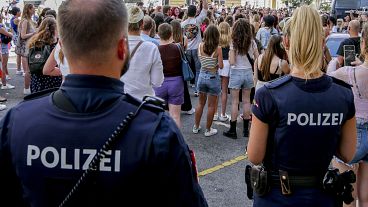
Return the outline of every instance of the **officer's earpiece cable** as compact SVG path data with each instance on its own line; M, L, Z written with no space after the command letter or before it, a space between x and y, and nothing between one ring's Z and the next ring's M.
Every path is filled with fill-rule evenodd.
M108 151L112 149L112 148L122 136L125 131L129 125L136 117L144 105L148 103L152 103L155 99L151 97L147 98L144 99L147 99L143 101L135 112L130 112L125 118L119 125L103 146L99 151L93 158L90 164L88 169L84 171L84 172L72 189L60 204L59 207L64 207L71 199L74 194L80 189L81 185L85 182L87 177L94 171L98 170L98 166L101 160L105 158Z

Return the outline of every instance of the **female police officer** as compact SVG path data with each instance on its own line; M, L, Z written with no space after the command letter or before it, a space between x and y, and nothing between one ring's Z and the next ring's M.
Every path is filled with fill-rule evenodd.
M322 60L322 26L320 18L316 10L307 6L302 6L296 10L290 23L289 57L292 65L292 74L276 80L259 89L255 97L255 102L252 108L253 117L248 148L249 161L257 165L263 163L268 173L272 175L270 180L271 190L263 195L256 194L254 200L254 206L316 206L331 207L335 205L334 197L321 191L322 181L334 154L346 161L351 160L354 154L356 140L355 113L353 94L349 85L325 75L320 71Z

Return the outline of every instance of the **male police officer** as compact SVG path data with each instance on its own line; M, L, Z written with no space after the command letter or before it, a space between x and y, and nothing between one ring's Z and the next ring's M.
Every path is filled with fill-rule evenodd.
M130 111L136 111L140 102L128 95L123 94L123 84L119 79L129 59L127 36L127 11L121 0L66 0L59 8L58 24L64 53L69 63L71 74L66 77L63 85L58 93L25 101L9 111L0 124L0 206L56 206L61 203L80 177L98 151ZM105 151L105 156L98 164L98 170L94 170L77 191L73 191L67 205L76 206L155 206L208 206L197 180L195 167L188 148L174 121L162 112L161 108L147 104L138 114L125 133L110 150Z

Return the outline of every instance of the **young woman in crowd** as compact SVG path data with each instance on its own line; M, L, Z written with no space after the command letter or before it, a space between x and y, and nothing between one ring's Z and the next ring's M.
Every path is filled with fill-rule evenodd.
M20 22L21 11L20 10L18 7L13 7L11 11L10 12L13 16L10 21L11 26L13 35L13 41L14 45L17 45L17 42L19 37L18 26ZM21 68L21 56L19 55L17 55L16 61L17 67L16 75L23 75L23 72Z
M170 17L175 20L176 19L177 20L181 20L179 19L180 9L177 7L172 7L171 12L172 16Z
M221 112L219 117L218 117L220 121L227 121L229 117L226 113L227 100L228 96L229 73L230 71L229 56L231 37L231 29L229 24L225 22L221 22L218 27L220 34L219 45L222 49L223 61L224 65L223 69L219 69L219 74L221 78Z
M35 13L35 9L33 5L31 4L25 4L22 14L21 20L18 28L20 36L15 50L16 54L20 55L21 56L22 64L24 71L24 89L23 93L26 95L31 93L30 86L30 74L28 64L28 55L29 49L27 45L27 41L36 33L36 24L32 21L32 17Z
M198 50L198 55L201 63L201 67L199 75L198 80L197 86L199 91L199 101L196 109L195 116L195 123L193 127L193 133L197 134L201 130L200 123L204 108L208 99L208 105L207 120L206 129L204 135L207 137L217 134L217 129L212 128L212 124L215 112L217 109L217 99L221 91L221 87L220 78L218 74L218 68L223 69L223 61L222 50L219 46L219 37L220 35L216 25L209 25L204 34L203 43L200 43Z
M173 43L172 34L172 29L171 25L167 23L164 23L159 26L158 33L160 37L160 42L159 49L163 66L164 80L163 84L160 87L154 88L156 96L160 97L165 100L169 108L169 112L171 116L175 121L178 127L181 128L180 114L181 110L181 106L184 102L184 83L182 75L181 64L181 53L179 48L180 44Z
M183 34L183 32L179 20L174 20L170 22L173 32L173 42L176 43L180 44L184 51L187 49L188 41L188 39ZM184 102L181 107L182 113L189 115L192 115L195 111L195 110L192 105L189 91L187 81L184 81Z
M329 168L330 162L334 154L348 162L353 158L355 149L356 139L355 113L353 93L348 85L323 74L321 70L322 48L322 26L319 14L315 8L303 6L295 10L290 25L289 59L292 66L292 74L283 77L277 81L259 89L255 97L255 103L252 107L252 124L247 151L249 161L255 165L263 164L264 169L268 172L270 188L263 196L255 192L253 207L260 207L266 206L279 207L292 206L305 207L314 206L333 207L337 206L337 196L327 193L323 189L323 179ZM328 116L333 118L325 120L325 124L317 120L318 116Z
M263 86L266 82L274 80L280 77L285 74L289 74L290 70L289 66L286 60L283 59L286 57L286 51L281 47L282 40L282 36L275 35L271 37L268 47L263 54L260 55L258 59L256 59L255 64L254 81L256 85L256 90Z
M1 66L0 66L2 71L1 80L2 84L1 89L14 89L15 87L7 82L7 79L9 79L8 73L8 69L9 49L9 45L13 37L13 34L9 32L6 26L2 22L2 17L0 13L0 35L1 39L0 40L2 61L1 62Z
M57 43L57 33L56 22L55 18L51 17L46 17L41 23L40 28L39 26L38 31L29 41L28 48L37 47L41 47L46 45L50 46L51 52L55 47ZM41 68L39 73L31 73L31 92L33 93L52 88L60 87L62 80L61 74L58 76L49 76L42 73L43 68Z
M242 91L243 109L243 136L248 136L248 127L250 120L250 95L251 89L254 85L253 80L253 73L252 69L253 67L254 59L258 58L259 53L255 41L253 40L253 36L250 24L244 19L240 19L236 21L232 30L232 44L230 45L229 62L231 66L230 69L230 74L229 87L231 92L232 100L231 112L230 129L224 132L223 135L230 138L236 139L237 137L236 128L237 124L237 120L239 109L239 92Z
M357 142L355 155L352 161L348 165L337 160L337 159L333 161L334 166L339 168L341 172L352 169L356 172L357 177L357 181L354 187L355 190L354 197L358 199L359 207L368 207L368 133L368 26L366 23L363 27L361 42L361 53L364 57L364 62L362 65L355 67L343 67L331 73L330 75L342 80L352 85L354 95L356 114ZM354 207L356 206L356 202L354 202L349 205L343 205Z

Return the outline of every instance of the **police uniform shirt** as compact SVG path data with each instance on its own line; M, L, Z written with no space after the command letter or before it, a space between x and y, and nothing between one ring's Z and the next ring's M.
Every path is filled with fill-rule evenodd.
M50 96L40 98L23 102L10 110L0 123L0 187L2 192L0 196L0 206L21 206L23 202L28 206L57 206L67 195L88 165L92 158L119 125L129 112L134 112L140 102L127 95L123 95L123 83L118 80L99 76L75 75L67 75L61 89L79 112L75 113L63 111L54 105ZM197 180L196 173L188 148L179 130L172 119L166 114L152 106L146 106L133 121L125 134L114 147L100 163L98 172L93 174L89 180L74 197L73 206L208 206Z
M355 112L353 94L349 85L326 75L321 77L316 79L306 80L290 76L286 76L269 83L257 91L252 109L253 114L263 122L269 124L269 131L266 156L264 160L264 164L276 172L280 169L294 175L323 176L326 171L333 156L337 150L343 124L354 116Z

